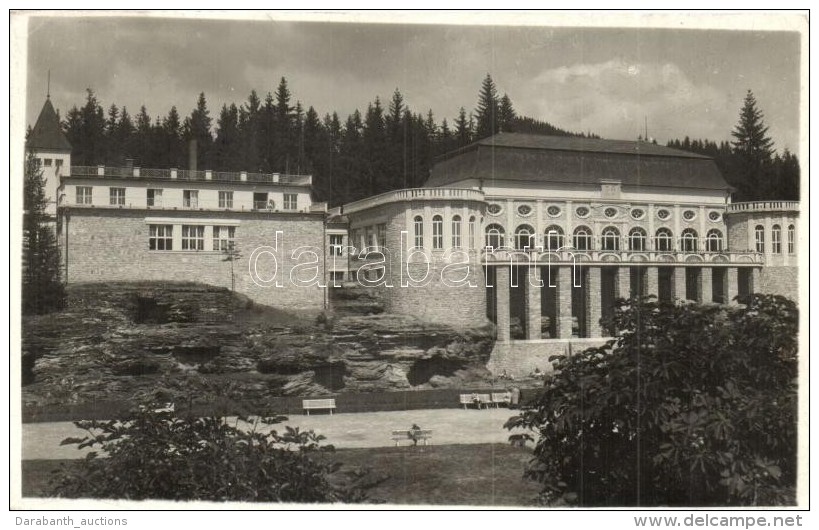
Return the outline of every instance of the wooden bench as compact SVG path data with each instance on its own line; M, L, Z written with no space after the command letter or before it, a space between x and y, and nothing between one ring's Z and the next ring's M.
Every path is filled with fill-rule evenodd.
M322 410L329 409L331 416L336 406L335 399L307 399L303 400L303 408L309 417L310 410Z
M501 404L509 405L511 401L511 392L493 392L491 395L491 400L493 404L494 404L496 408Z
M410 429L406 430L392 430L392 439L395 443L396 447L400 445L400 441L404 440L411 441L415 438L415 439L423 441L423 445L427 445L427 440L431 439L432 435L432 430L419 430L413 431Z
M484 405L488 407L492 402L490 394L460 394L460 404L464 406L464 409L467 409L469 405L474 405L479 409Z

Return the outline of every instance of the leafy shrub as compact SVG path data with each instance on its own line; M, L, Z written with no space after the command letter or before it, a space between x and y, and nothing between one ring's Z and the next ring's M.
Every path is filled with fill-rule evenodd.
M324 436L286 426L284 432L256 430L258 426L280 423L285 417L244 419L250 426L231 425L223 417L177 417L171 412L159 412L144 408L128 421L79 421L74 423L89 434L82 438L68 438L61 443L85 447L99 447L107 458L101 458L97 452L90 452L80 466L64 466L54 481L55 494L59 496L141 500L148 499L316 503L365 501L366 473L359 470L341 473L340 464L330 461L327 453L333 451L332 445L321 445Z
M645 300L621 301L606 327L619 333L608 345L557 361L555 376L545 383L545 391L534 408L508 420L507 427L528 427L537 434L534 458L525 474L543 484L542 501L551 504L610 505L777 505L794 503L797 443L797 309L792 301L778 296L755 295L739 307L676 305Z

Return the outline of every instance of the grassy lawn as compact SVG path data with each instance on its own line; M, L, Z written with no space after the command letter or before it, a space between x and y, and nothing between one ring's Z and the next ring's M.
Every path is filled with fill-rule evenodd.
M473 445L457 445L361 449L338 449L335 456L347 466L369 467L377 477L388 477L369 492L370 498L392 504L435 505L512 506L528 506L539 490L536 484L523 478L523 470L531 455L531 450L500 444L477 444ZM22 491L24 497L49 497L48 485L51 472L63 465L76 465L77 461L41 460L22 461Z

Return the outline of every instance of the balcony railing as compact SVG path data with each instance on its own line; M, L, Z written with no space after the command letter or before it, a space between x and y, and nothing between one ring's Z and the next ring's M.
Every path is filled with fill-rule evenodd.
M192 181L239 182L274 184L282 184L300 186L308 186L312 184L312 175L294 175L275 173L228 172L204 170L165 169L130 167L88 166L71 166L70 177L95 177L128 178L143 178L169 180Z
M703 263L724 265L733 264L762 264L765 256L754 252L735 252L731 251L711 252L707 251L693 252L632 251L578 250L546 251L542 249L524 251L505 247L491 250L481 249L483 262L488 264L493 263L521 263L536 262L544 264L550 263L595 263L613 265L620 263L624 265L659 265L682 264L694 265Z
M410 189L404 189L388 192L344 205L343 210L344 213L352 213L364 210L384 204L395 202L418 200L461 200L484 201L484 194L482 191L465 188L414 188Z
M798 212L801 204L797 201L759 201L755 202L744 202L734 203L727 205L726 214L736 213L761 212L786 211L794 211Z

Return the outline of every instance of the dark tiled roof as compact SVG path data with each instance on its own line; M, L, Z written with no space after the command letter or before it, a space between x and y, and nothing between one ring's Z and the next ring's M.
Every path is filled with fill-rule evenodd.
M567 151L573 151L618 154L637 154L655 156L665 156L689 158L709 158L705 156L685 151L670 148L648 142L636 141L600 139L562 136L548 136L531 134L511 133L500 133L494 136L475 142L479 145Z
M426 186L431 187L449 185L462 180L477 179L487 185L493 181L529 181L595 185L604 179L620 180L624 186L654 186L724 190L730 189L711 158L644 142L532 135L528 134L501 133L444 156L434 166Z
M68 140L62 132L58 117L49 98L47 99L32 130L27 142L27 147L31 149L46 149L71 151L72 147Z

